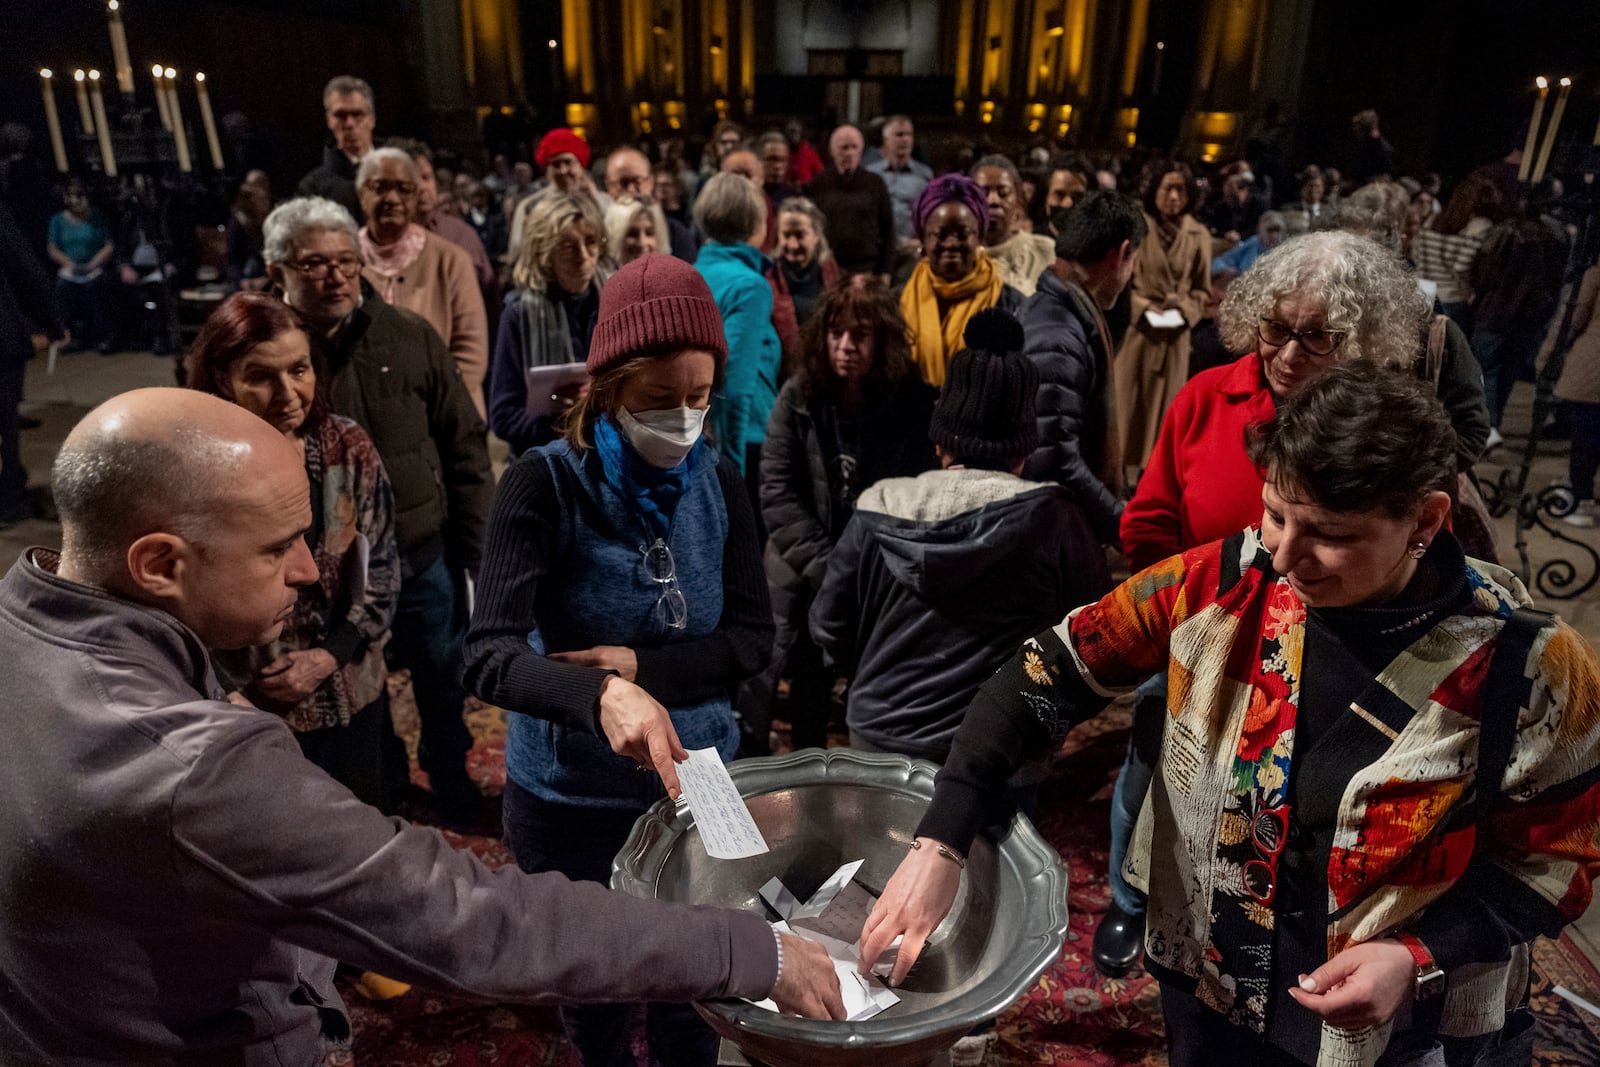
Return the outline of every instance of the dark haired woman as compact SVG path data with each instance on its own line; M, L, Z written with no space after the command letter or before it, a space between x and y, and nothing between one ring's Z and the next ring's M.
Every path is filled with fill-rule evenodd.
M1164 413L1188 379L1191 331L1203 316L1210 294L1211 235L1192 213L1198 205L1196 180L1186 164L1162 160L1147 170L1143 193L1149 237L1138 246L1130 294L1132 321L1114 362L1118 424L1122 432L1124 461L1135 478L1149 459Z
M1436 298L1442 312L1470 334L1471 269L1478 251L1493 226L1503 216L1499 193L1493 181L1486 177L1471 175L1458 186L1442 211L1415 234L1409 247L1418 280L1436 287Z
M799 370L781 389L769 421L761 465L760 501L768 538L764 559L777 629L773 666L761 681L756 704L768 703L786 664L791 684L789 704L795 748L824 746L830 683L805 623L832 548L846 525L862 490L883 478L915 475L934 467L933 449L926 436L937 391L923 382L910 360L905 324L893 295L881 285L858 277L824 291L804 330ZM761 734L767 717L749 714L755 734ZM764 751L764 735L748 739Z
M1260 524L1165 560L1027 641L969 705L914 850L893 877L864 931L863 960L905 933L895 972L901 977L953 900L961 868L939 851L963 855L1011 769L1146 677L1164 672L1171 692L1158 769L1138 830L1149 844L1147 966L1160 982L1173 1067L1224 1062L1257 1065L1475 1063L1482 1048L1508 1039L1507 1017L1526 995L1529 942L1555 934L1585 911L1600 858L1600 668L1589 645L1564 622L1519 613L1531 600L1509 571L1465 558L1446 524L1457 470L1454 431L1432 388L1408 373L1355 364L1328 369L1253 431L1251 458L1266 474Z
M728 693L768 664L773 630L752 510L737 468L701 437L708 407L728 356L722 318L707 285L694 268L671 256L650 254L625 265L604 286L587 359L592 385L569 413L565 439L535 448L509 467L497 489L465 657L468 689L509 712L504 809L506 840L524 871L560 871L572 879L608 882L612 861L639 816L666 793L652 765L675 785L672 759L686 759L685 749L714 748L725 761L738 756L740 737ZM647 1025L652 1057L663 1064L712 1064L717 1039L687 1005L650 1005ZM628 1006L564 1009L562 1023L587 1064L603 1067L626 1061L630 1038Z
M224 684L240 691L255 706L282 714L308 757L367 803L386 810L393 806L397 774L384 775L384 752L394 753L385 684L387 676L383 652L400 587L391 487L372 440L355 422L329 412L318 391L320 362L300 315L279 300L264 294L240 293L230 297L209 317L188 356L188 387L230 400L272 424L302 453L311 487L313 526L306 536L318 568L318 581L300 590L293 616L273 644L244 651L214 653Z

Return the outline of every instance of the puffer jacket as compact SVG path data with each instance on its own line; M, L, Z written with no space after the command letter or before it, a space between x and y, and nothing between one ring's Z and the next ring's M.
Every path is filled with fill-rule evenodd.
M1040 443L1024 466L1024 478L1060 483L1073 494L1102 543L1117 544L1122 501L1099 477L1107 458L1109 410L1105 396L1112 387L1110 368L1112 354L1101 345L1086 294L1078 286L1068 286L1050 268L1041 273L1036 291L1018 314L1025 332L1025 353L1040 373L1036 410Z
M1067 489L994 471L951 469L880 482L866 490L830 559L823 584L809 614L813 638L831 665L852 677L845 716L850 729L878 748L944 762L966 706L981 683L1012 655L1020 640L1060 619L1072 607L1094 600L1112 587L1103 552Z
M476 569L481 557L484 531L493 494L493 477L487 453L485 427L465 388L460 373L438 333L419 316L387 304L363 281L363 301L330 346L328 400L334 412L355 420L373 440L393 487L396 534L405 578L426 569L444 553L453 566Z

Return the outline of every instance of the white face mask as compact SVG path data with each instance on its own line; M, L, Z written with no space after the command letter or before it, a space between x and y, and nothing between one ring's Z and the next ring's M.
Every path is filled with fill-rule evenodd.
M615 414L617 427L643 459L653 466L665 469L674 467L683 461L700 437L707 409L684 407L641 412L636 415L619 406Z

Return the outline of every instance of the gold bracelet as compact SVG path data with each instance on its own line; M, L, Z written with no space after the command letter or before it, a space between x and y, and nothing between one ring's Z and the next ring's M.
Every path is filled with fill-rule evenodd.
M942 843L935 842L934 846L937 854L954 862L963 870L966 866L966 859ZM909 846L911 850L918 850L922 848L922 842L914 838Z

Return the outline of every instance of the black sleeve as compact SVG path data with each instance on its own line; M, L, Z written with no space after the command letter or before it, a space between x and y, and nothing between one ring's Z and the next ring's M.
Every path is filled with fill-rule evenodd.
M1062 738L1070 727L1094 715L1105 703L1105 697L1096 695L1076 669L1072 655L1053 628L1031 638L979 688L963 715L949 757L936 779L935 797L915 833L943 842L965 855L980 828L1004 814L1005 782L1030 758Z
M51 339L58 339L65 334L53 282L41 265L6 206L0 202L0 271L15 294L19 310L37 326L44 328Z
M511 464L495 493L474 611L464 646L465 687L488 703L596 734L599 691L610 671L561 663L534 652L526 638L538 625L536 602L540 580L550 571L557 505L550 470L538 456Z
M447 512L442 536L452 565L474 569L479 567L483 552L485 525L494 494L494 479L487 451L486 430L451 355L436 331L429 327L425 330L427 339L429 427L441 460Z
M1457 455L1461 471L1469 471L1481 456L1489 436L1490 424L1480 364L1472 352L1468 338L1455 322L1447 319L1438 390L1439 398L1446 408L1457 435Z
M890 273L896 249L897 239L894 224L893 203L886 184L878 175L871 175L877 182L877 222L879 238L879 250L877 272L886 275Z
M859 659L859 622L860 606L857 594L862 579L859 573L863 560L864 526L858 514L851 518L829 558L819 591L812 602L807 620L812 638L828 666L844 674L855 674Z
M728 532L723 555L723 607L718 627L709 637L634 650L638 663L637 683L660 702L670 705L681 695L700 695L709 680L724 683L729 689L764 669L771 659L775 631L754 514L740 473L725 456L716 467L728 517Z
M1092 356L1080 337L1073 336L1065 325L1031 335L1025 352L1040 372L1036 409L1040 443L1025 464L1023 476L1032 480L1053 481L1067 488L1082 507L1098 539L1104 544L1119 544L1120 502L1084 461L1081 441L1086 405L1092 402L1093 375Z
M800 388L799 379L791 379L779 393L766 428L766 438L761 451L760 476L760 505L770 544L797 577L820 582L820 574L808 575L813 565L825 560L830 546L827 532L816 513L815 502L805 499L811 495L803 486L810 478L807 447L796 406Z

